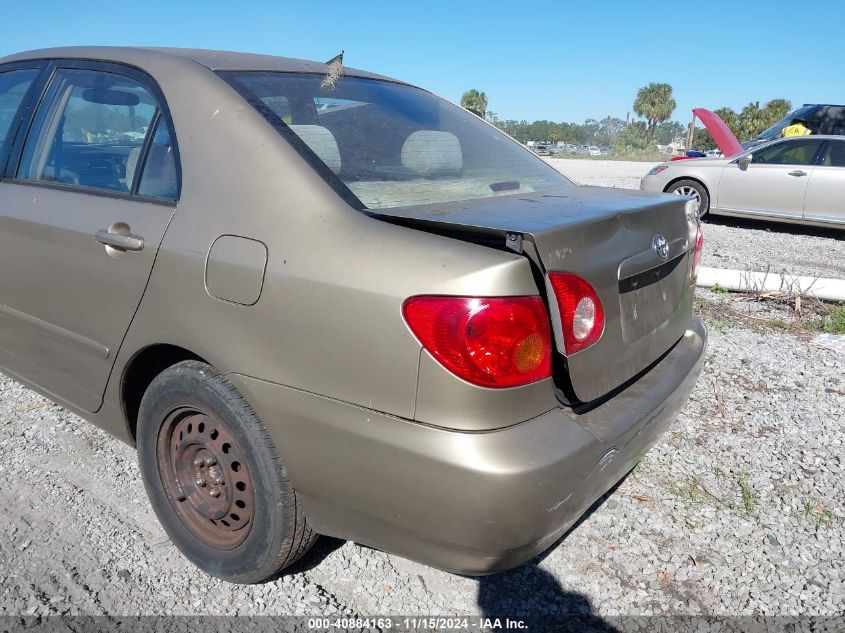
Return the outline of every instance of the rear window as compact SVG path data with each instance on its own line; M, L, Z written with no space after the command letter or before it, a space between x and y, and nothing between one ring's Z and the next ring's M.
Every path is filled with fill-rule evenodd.
M571 183L551 167L505 135L467 111L418 88L378 80L344 77L331 89L321 87L324 75L292 73L228 72L220 74L275 124L287 126L336 177L335 185L347 188L365 207L375 209L466 200L543 191Z

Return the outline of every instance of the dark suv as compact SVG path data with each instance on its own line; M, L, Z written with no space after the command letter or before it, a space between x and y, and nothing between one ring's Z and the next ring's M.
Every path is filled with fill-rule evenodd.
M764 141L773 140L780 137L784 128L789 125L796 119L802 120L814 135L845 135L845 105L815 104L804 104L802 107L790 113L753 139L743 142L743 147L747 149Z

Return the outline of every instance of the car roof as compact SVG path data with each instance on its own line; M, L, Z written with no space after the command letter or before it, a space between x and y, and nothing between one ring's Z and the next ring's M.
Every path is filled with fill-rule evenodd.
M35 60L54 59L71 59L109 61L132 65L143 69L150 60L163 61L167 58L192 61L213 71L264 71L314 73L325 74L330 69L326 63L300 59L261 54L202 49L147 47L111 46L73 46L69 47L47 48L18 53L0 59L0 63ZM399 83L405 83L394 79L365 71L343 66L344 75L386 80Z

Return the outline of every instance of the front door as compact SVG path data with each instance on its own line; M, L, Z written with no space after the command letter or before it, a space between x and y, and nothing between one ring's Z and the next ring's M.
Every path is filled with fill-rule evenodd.
M52 395L87 411L98 410L114 359L146 286L158 248L177 203L177 170L171 129L148 80L133 71L57 65L33 122L12 178L0 183L0 367ZM153 159L163 163L152 168Z
M723 211L801 220L803 212L805 191L812 172L816 155L822 143L820 139L802 138L786 140L753 151L753 160L746 170L741 170L735 160L725 168L720 181L716 206Z

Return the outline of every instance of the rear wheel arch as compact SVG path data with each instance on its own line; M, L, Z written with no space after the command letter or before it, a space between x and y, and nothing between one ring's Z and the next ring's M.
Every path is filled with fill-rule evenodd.
M190 360L207 361L197 354L185 348L170 344L153 344L141 350L133 356L124 370L121 385L121 403L127 426L133 441L137 440L137 433L138 415L142 398L155 377L168 368L180 362Z

